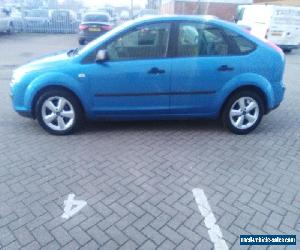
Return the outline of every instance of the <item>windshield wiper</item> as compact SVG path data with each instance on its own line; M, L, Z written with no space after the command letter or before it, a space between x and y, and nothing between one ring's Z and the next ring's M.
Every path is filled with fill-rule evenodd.
M67 55L70 56L74 56L78 54L79 50L79 48L74 48L76 49L72 49L67 52Z

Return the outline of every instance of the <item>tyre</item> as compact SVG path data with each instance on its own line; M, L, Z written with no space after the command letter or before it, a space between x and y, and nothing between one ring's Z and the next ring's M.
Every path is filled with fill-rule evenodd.
M247 134L254 130L258 126L261 121L262 117L264 113L264 107L262 98L256 92L252 91L241 91L231 96L225 105L222 115L222 119L224 126L232 132L236 134L242 135Z
M42 94L38 99L35 109L35 113L38 121L41 126L48 132L52 134L59 135L67 135L72 133L79 129L82 125L84 120L83 111L79 102L77 98L71 93L65 90L57 89L58 90L49 90Z

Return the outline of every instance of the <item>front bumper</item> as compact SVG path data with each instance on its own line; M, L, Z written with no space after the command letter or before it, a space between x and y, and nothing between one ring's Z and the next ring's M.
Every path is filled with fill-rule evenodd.
M18 106L18 101L17 103L16 97L13 93L12 86L10 92L10 94L9 95L11 99L14 110L21 116L23 117L30 118L34 119L34 117L31 110L23 109L23 107Z
M34 119L33 114L32 116L32 112L28 111L16 111L20 116L28 118Z

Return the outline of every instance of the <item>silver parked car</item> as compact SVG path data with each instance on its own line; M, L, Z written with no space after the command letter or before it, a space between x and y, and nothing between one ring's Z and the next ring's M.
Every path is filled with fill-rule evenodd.
M26 31L31 32L44 32L48 29L50 21L50 14L48 10L44 9L31 9L33 10L29 10L25 11L25 16L24 20L25 22L25 27Z
M10 15L10 11L6 8L0 8L0 32L12 33L14 31L14 27L12 19Z

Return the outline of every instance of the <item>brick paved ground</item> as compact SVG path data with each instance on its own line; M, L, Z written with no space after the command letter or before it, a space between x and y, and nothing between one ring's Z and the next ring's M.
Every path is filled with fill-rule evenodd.
M17 35L13 37L0 36L0 227L0 245L5 249L98 249L156 249L212 249L212 244L191 192L192 188L200 188L204 190L230 249L248 249L239 245L239 234L296 234L300 240L300 110L300 80L299 76L300 62L300 51L287 55L286 83L288 88L285 101L280 108L264 118L260 127L252 134L245 136L236 136L226 132L218 123L209 121L173 122L99 123L90 124L81 133L66 137L57 137L46 134L34 121L20 117L12 111L8 93L8 85L12 69L35 56L76 45L76 37L70 36ZM88 205L72 218L66 221L61 218L63 211L63 202L70 193L75 193L77 199L87 200Z

